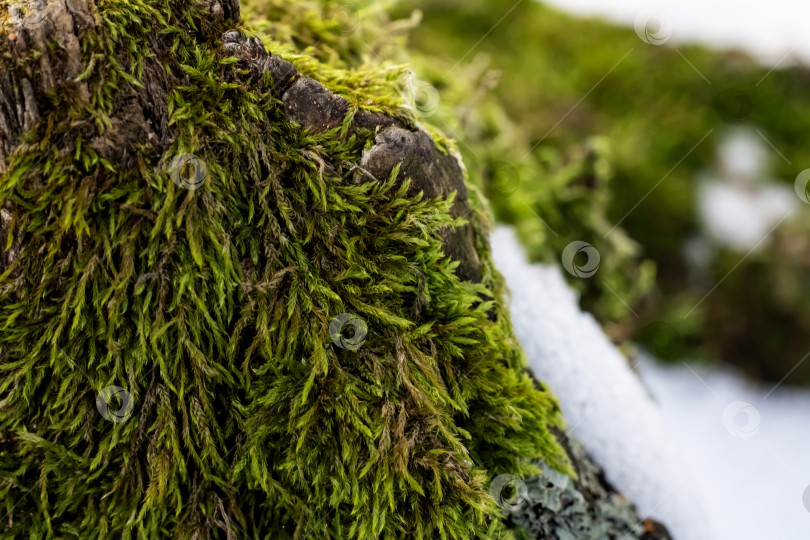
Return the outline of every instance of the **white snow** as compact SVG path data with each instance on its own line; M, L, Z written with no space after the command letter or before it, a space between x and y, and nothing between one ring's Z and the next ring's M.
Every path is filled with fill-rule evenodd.
M677 447L665 431L662 416L623 355L607 338L599 325L590 315L579 310L577 294L568 286L558 266L529 265L513 230L499 227L490 238L495 262L512 293L510 306L515 332L523 347L534 374L548 385L558 397L571 434L583 443L595 459L605 470L608 479L638 505L641 516L653 516L665 524L678 540L714 539L695 489L694 469L681 461Z
M696 41L718 48L738 48L746 50L770 64L783 66L790 63L794 55L805 61L810 61L810 34L807 30L808 0L741 1L737 0L661 0L654 2L647 0L545 0L549 4L580 15L600 15L620 24L633 27L639 15L645 12L654 12L660 15L661 27L671 34L670 45Z
M734 373L717 369L708 370L686 364L664 366L647 359L640 364L641 374L660 406L667 429L687 452L686 460L694 467L690 473L700 478L701 495L718 540L807 540L810 536L810 392L772 385L753 385Z
M772 230L792 215L801 203L790 186L767 179L768 155L764 141L755 130L748 128L739 128L722 137L718 153L718 175L698 180L697 194L699 217L706 234L715 244L746 252L764 248L767 244Z
M698 183L698 205L702 224L709 237L717 243L743 252L762 249L767 244L771 231L793 213L798 205L798 200L790 187L778 185L751 187L721 181L713 178Z
M723 171L724 175L733 178L757 179L768 171L770 157L765 147L765 139L754 130L749 127L743 127L726 132L722 138L718 151L719 168Z

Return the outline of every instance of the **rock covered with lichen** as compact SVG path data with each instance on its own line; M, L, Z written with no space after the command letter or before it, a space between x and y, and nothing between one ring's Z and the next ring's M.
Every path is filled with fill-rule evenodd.
M607 538L658 540L670 540L670 536L661 525L652 520L640 520L631 502L612 488L605 479L603 471L588 455L584 447L574 439L564 438L566 449L577 467L576 479L548 468L543 475L532 477L525 482L524 508L509 515L511 522L515 524L518 531L517 538L531 539L552 538L563 540L599 540Z

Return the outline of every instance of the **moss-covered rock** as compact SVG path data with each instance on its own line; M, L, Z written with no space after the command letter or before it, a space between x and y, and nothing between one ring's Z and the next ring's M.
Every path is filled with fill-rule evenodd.
M35 28L28 24L43 6L24 13L5 3L1 45L5 94L39 116L27 126L18 109L4 110L6 123L20 128L4 133L5 161L0 194L11 215L7 237L20 246L0 280L0 323L3 327L2 496L7 510L5 535L104 537L135 532L146 536L215 534L214 530L303 537L493 537L503 530L486 487L489 474L529 472L529 458L550 454L552 465L566 470L566 459L547 426L562 425L556 402L522 371L523 360L497 299L500 285L486 252L481 224L476 227L481 283L464 280L442 249L442 231L465 225L450 214L461 200L440 189L427 198L419 192L420 171L436 163L411 161L408 179L390 162L373 164L376 130L387 122L414 136L423 150L432 144L405 115L397 121L349 107L239 30L236 5L143 2L49 4ZM359 350L331 337L330 323L345 312L364 320L368 335ZM112 423L96 409L108 399L113 384L131 416ZM461 183L459 164L442 166ZM430 159L443 163L450 159L434 149ZM374 171L363 171L364 152Z
M1 538L238 538L502 538L515 527L498 506L491 482L500 475L575 474L556 432L563 424L557 402L527 371L503 302L503 285L489 255L486 206L476 190L466 191L463 167L444 139L431 137L402 102L396 67L346 69L272 40L258 25L243 24L233 2L69 1L0 4L0 230L3 236L0 282L0 495L3 505Z

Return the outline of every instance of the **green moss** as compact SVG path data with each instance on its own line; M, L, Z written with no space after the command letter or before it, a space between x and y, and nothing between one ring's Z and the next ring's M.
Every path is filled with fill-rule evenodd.
M477 27L448 28L457 23L441 18L429 18L424 29L417 25L421 15L401 9L416 3L354 1L348 4L334 1L292 2L285 0L252 0L246 9L254 21L274 35L286 35L297 54L349 67L359 71L391 73L391 63L409 63L415 72L387 88L400 90L400 99L410 106L441 147L463 156L468 181L473 190L474 205L483 212L515 227L533 259L558 263L565 246L574 241L586 241L596 246L602 256L599 272L590 279L572 279L572 283L584 293L584 304L608 323L607 331L618 340L626 339L635 327L636 319L632 309L652 287L656 266L641 258L639 246L609 219L613 155L605 138L594 138L560 151L545 145L534 150L524 128L511 119L499 98L504 65L474 55L457 64L463 53L456 50L456 43ZM416 48L405 53L404 44L410 33L416 33ZM441 25L451 34L438 39L434 27ZM447 6L423 6L428 13L446 11ZM334 39L324 38L324 25L331 27ZM482 9L475 17L483 17L491 12Z
M214 537L293 538L499 538L508 535L486 486L494 475L537 473L533 458L570 473L564 453L547 427L563 424L556 401L524 372L525 360L511 331L501 283L489 258L484 211L470 215L485 273L481 284L460 281L444 252L439 230L461 224L448 215L452 201L407 195L408 184L392 178L357 182L353 173L374 134L336 130L315 135L287 122L269 77L254 81L221 51L222 28L194 3L117 0L98 4L98 27L79 36L89 100L83 100L72 83L38 97L43 118L23 140L0 178L0 205L13 204L13 237L22 251L0 277L0 496L4 509L2 538ZM371 110L394 111L397 102L388 70L346 71L299 56L301 69ZM159 142L126 138L137 130L125 108L148 80L166 83L166 118L171 139L164 150ZM330 323L344 312L364 319L368 333L359 350L344 349L332 342ZM110 384L123 388L132 397L132 415L115 424L98 413L97 396ZM192 153L207 171L195 190L183 189L172 180L174 157ZM30 71L30 67L4 55L1 69Z

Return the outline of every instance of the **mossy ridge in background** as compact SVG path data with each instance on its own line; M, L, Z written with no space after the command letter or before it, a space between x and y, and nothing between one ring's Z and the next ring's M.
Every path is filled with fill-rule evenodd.
M742 52L715 52L699 46L657 46L644 43L631 28L619 28L601 19L574 17L538 2L522 2L497 27L492 27L513 7L483 0L408 0L399 4L395 14L404 17L415 8L424 11L423 22L413 31L409 45L431 59L430 65L452 65L465 54L470 64L487 59L487 65L501 72L501 81L492 90L530 147L539 142L533 153L542 162L551 151L565 154L594 135L604 136L611 149L607 157L613 171L607 210L608 223L618 223L640 247L640 254L656 263L657 281L650 295L636 295L617 287L618 278L606 282L635 312L618 328L612 328L620 303L597 279L613 256L602 253L600 270L586 285L583 301L605 324L613 337L633 335L658 356L667 360L688 357L729 361L763 378L798 383L810 381L810 365L805 363L790 373L810 347L810 311L802 300L810 295L810 287L803 278L809 266L795 248L808 231L804 218L784 227L779 240L748 256L728 279L692 311L708 291L745 257L746 253L720 249L712 269L696 282L682 247L699 232L695 179L713 159L726 131L747 124L760 131L781 154L771 160L773 176L792 185L810 150L804 132L810 120L807 92L808 68L762 66ZM492 192L491 199L499 220L519 222L518 228L545 229L536 216L516 216L509 195ZM604 232L592 244L599 249L615 240L616 230L605 237ZM578 233L579 224L570 222L561 229ZM521 235L529 250L539 259L532 241ZM744 317L739 316L754 304L762 307ZM725 328L726 315L732 314L733 328ZM546 210L536 213L550 224ZM455 80L463 64L456 67L451 78ZM781 293L788 287L793 296ZM613 308L600 304L613 301Z
M521 128L510 118L493 92L501 75L500 69L483 59L455 68L448 62L438 61L426 55L412 54L414 64L421 70L426 84L435 85L442 99L431 120L459 138L458 147L466 162L470 181L484 192L499 222L514 226L530 257L536 261L559 264L566 246L576 241L583 241L597 247L600 257L598 272L586 279L572 277L571 284L582 292L584 307L597 314L611 337L618 342L624 342L635 330L635 317L629 306L639 302L650 289L655 279L655 265L640 256L639 246L608 218L612 172L610 145L604 138L593 137L563 150L544 148L533 151Z
M373 143L371 132L308 134L285 121L270 79L252 80L221 49L222 25L196 4L128 1L91 6L95 23L79 35L87 99L71 83L47 95L36 93L43 118L14 153L0 179L0 202L14 209L10 235L22 248L0 279L0 346L3 408L0 417L0 495L7 513L1 537L223 536L239 527L253 537L500 538L506 534L486 484L495 474L537 472L529 460L542 457L553 466L568 471L564 454L547 426L562 426L558 404L523 372L524 358L512 335L502 297L502 285L488 256L481 212L471 214L483 266L482 284L463 282L453 273L456 264L443 256L439 229L458 225L448 214L451 201L407 196L407 185L395 180L352 182L362 151ZM128 106L144 85L169 99L150 111L170 140L130 140L144 126L128 125ZM342 312L356 313L368 323L368 337L360 351L339 350L330 343L329 321ZM195 153L207 166L205 182L194 191L180 189L166 174L167 161L181 153ZM134 397L134 416L116 425L96 411L96 394L111 383L124 387ZM35 59L3 55L2 69L28 75L39 89ZM353 76L330 69L329 80L348 81L344 91L351 94ZM363 106L389 111L393 104L383 99Z

